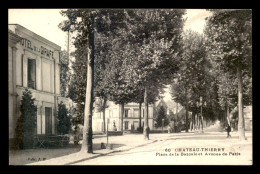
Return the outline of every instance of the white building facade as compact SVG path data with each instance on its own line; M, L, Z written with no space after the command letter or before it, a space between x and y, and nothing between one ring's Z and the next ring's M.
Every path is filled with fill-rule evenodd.
M37 105L37 134L56 134L56 122L55 113L57 109L58 98L60 97L60 79L59 58L59 54L61 47L52 42L17 24L8 25L8 33L9 37L8 46L8 79L9 93L8 91L9 99L9 139L13 139L17 119L20 115L20 104L22 95L25 88L28 88L32 93L33 98L35 98L35 105Z
M140 123L139 114L139 104L137 103L129 103L124 105L123 126L123 131L130 131L132 128L135 132L139 127L139 121ZM110 101L107 102L107 106L105 113L105 121L106 123L108 118L109 120L108 127L108 131L113 131L114 129L114 122L117 129L117 131L121 131L121 123L120 110L120 106ZM103 112L98 112L94 111L93 113L93 117L92 126L94 132L101 132L104 130L103 121ZM148 120L149 128L152 130L154 127L154 108L152 103L148 107ZM143 128L144 122L144 104L142 104L141 111L141 125Z

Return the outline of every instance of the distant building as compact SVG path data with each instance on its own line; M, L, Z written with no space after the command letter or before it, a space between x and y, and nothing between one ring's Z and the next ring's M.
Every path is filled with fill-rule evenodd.
M50 134L57 134L55 113L57 110L57 105L60 100L62 100L68 105L69 100L60 96L60 79L59 54L61 47L29 30L18 24L8 25L8 82L9 90L8 88L9 104L9 140L13 140L17 119L20 115L20 107L21 99L24 89L28 88L32 93L33 98L35 98L35 105L37 105L37 134L49 135Z
M247 106L243 109L244 113L245 126L245 130L248 131L252 131L252 105L248 106Z
M129 131L132 129L131 128L136 131L139 126L139 104L137 103L127 103L129 104L125 104L124 108L123 125L123 130L125 131ZM169 114L170 109L174 110L175 108L172 106L167 106L173 104L173 102L165 102L161 97L160 99L152 104L149 104L148 119L149 128L152 130L156 130L155 126L155 120L157 116L160 107L163 106L167 114ZM108 100L107 107L105 113L106 121L108 117L110 121L108 127L109 131L113 131L113 122L114 124L114 121L118 131L122 130L121 129L120 107L112 102ZM93 121L92 123L93 131L99 132L104 130L103 125L103 113L96 110L93 113ZM144 123L144 104L142 104L141 119L141 127L143 127ZM180 108L182 108L181 105Z
M248 105L250 106L244 106L243 110L244 116L245 130L247 131L251 131L252 129L252 105ZM230 112L231 123L232 129L233 127L236 131L238 128L238 110L237 106Z
M123 130L125 131L129 131L132 129L131 128L136 131L139 126L139 104L137 103L129 103L124 105L123 126ZM109 119L108 130L111 131L113 130L113 123L115 122L116 127L118 132L119 131L121 130L121 126L120 109L119 105L114 103L115 102L108 101L107 103L108 109L107 107L105 113L106 121L108 117ZM92 125L93 131L98 132L100 132L104 130L103 123L103 113L101 112L96 111L94 112L93 113L93 120ZM154 104L149 104L148 109L148 120L149 128L152 130L154 127L154 114L155 110ZM141 125L143 128L144 124L144 104L142 104L141 115Z

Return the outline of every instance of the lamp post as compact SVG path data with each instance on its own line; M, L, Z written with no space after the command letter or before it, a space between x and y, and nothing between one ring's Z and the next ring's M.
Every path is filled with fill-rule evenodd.
M54 57L53 61L54 67L53 65L54 69L54 109L55 119L57 119L57 111L58 99L58 95L56 91L56 84L57 86L56 81L56 60ZM58 52L58 56L59 64L60 64L61 51L59 50L54 50L53 53L56 51ZM55 128L54 128L55 130L55 134L57 134L57 122L56 120L54 124Z

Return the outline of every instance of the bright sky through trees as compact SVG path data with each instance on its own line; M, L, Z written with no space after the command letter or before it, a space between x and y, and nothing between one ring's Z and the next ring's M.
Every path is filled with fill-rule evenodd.
M184 30L190 29L199 32L201 35L203 32L203 31L205 23L205 18L209 16L210 16L211 12L207 11L204 9L187 9L187 14L183 17L187 18L187 20L184 27Z
M58 24L62 21L66 19L65 17L61 16L59 12L64 9L8 9L8 24L19 24L23 26L41 36L57 44L63 48L61 49L67 49L66 42L67 44L67 34L58 28ZM203 9L187 9L187 14L183 17L187 18L184 28L184 30L190 29L198 32L203 34L203 30L205 23L205 17L209 16L210 12ZM171 99L168 89L164 95L166 101ZM72 47L71 51L74 49Z
M58 25L61 21L65 20L65 17L61 16L59 12L63 9L8 9L8 24L19 24L25 27L43 37L57 44L63 48L61 49L66 49L67 34L59 29ZM203 9L187 9L187 13L185 16L187 19L184 29L191 29L196 31L202 33L205 22L204 18L206 17L211 13Z

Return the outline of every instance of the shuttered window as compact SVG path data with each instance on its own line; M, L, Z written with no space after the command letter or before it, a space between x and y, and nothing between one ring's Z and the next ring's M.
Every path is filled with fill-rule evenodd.
M28 87L34 89L36 89L36 60L34 59L28 59Z

